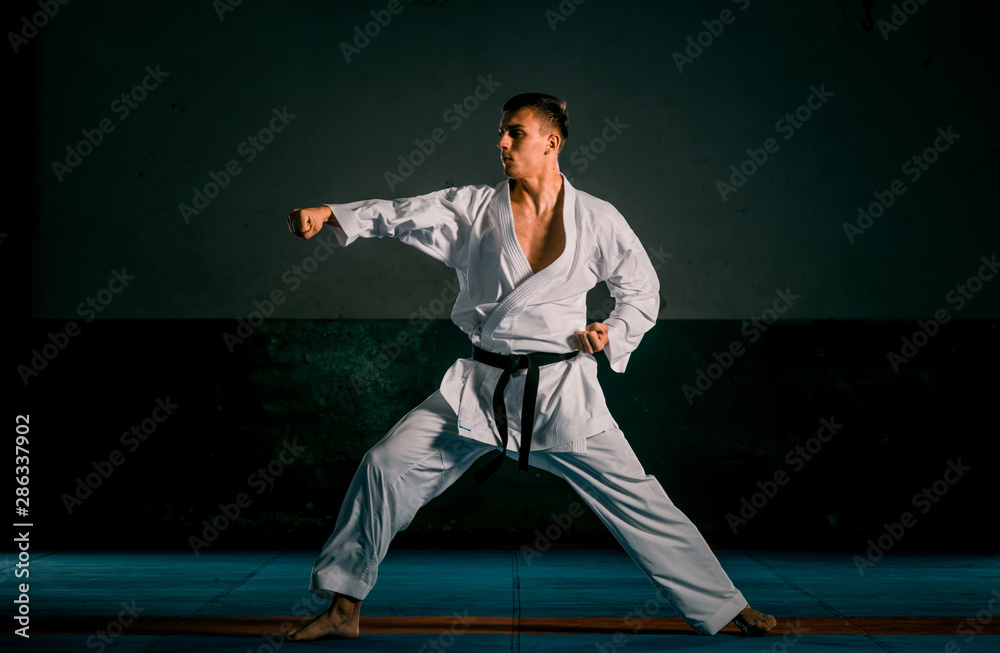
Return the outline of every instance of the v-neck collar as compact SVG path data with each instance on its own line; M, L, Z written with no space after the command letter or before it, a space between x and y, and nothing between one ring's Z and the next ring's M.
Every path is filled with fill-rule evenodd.
M506 331L512 330L519 314L530 301L563 272L577 250L576 204L575 191L563 175L564 190L563 219L566 241L562 254L543 270L533 274L514 233L512 211L509 195L509 183L505 181L503 190L498 202L499 231L501 235L503 253L514 269L520 269L523 275L512 282L513 288L498 303L483 325L480 334L480 346L490 351L503 354L511 353L511 342L503 338L495 341L494 337L503 323L507 323Z
M531 277L541 275L552 276L546 273L555 268L561 267L566 259L567 252L576 242L575 191L564 174L560 173L563 181L563 197L562 218L565 237L564 247L557 259L538 272L534 272L516 236L510 194L510 179L503 183L504 188L500 203L500 232L504 251L517 278L514 283L519 284Z

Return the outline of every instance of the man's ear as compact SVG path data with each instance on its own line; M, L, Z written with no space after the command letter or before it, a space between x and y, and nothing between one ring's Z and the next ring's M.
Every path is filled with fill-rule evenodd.
M553 133L548 136L548 147L552 153L558 154L560 150L561 139L557 133ZM549 154L548 150L546 153Z

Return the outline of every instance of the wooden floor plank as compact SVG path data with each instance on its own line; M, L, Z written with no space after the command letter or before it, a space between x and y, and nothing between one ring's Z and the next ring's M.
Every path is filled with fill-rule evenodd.
M871 635L954 635L964 621L953 617L883 617L873 616L840 618L784 616L772 634L815 635L820 634ZM197 635L240 636L274 633L305 623L302 617L202 617L188 618L179 617L140 617L121 630L123 635ZM518 621L518 632L525 634L612 634L620 632L628 635L689 634L693 631L682 619L673 617L647 618L638 629L635 620L615 617L559 618L521 617ZM511 634L514 621L508 617L464 615L460 618L452 616L396 617L362 617L361 629L364 634L432 634L449 633L476 634ZM115 620L115 616L59 617L36 618L32 623L32 633L36 635L74 635L93 634ZM1000 618L980 626L979 635L1000 635ZM721 632L738 632L734 626L728 625Z

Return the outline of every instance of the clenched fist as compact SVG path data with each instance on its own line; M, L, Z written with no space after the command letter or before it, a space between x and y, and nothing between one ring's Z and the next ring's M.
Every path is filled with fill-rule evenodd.
M319 233L325 223L329 221L336 225L336 221L332 215L332 211L328 205L310 208L294 209L288 214L287 219L289 229L294 235L307 239Z
M609 327L602 323L596 322L587 326L585 331L581 332L577 332L573 334L574 344L578 350L590 354L594 354L602 350L609 343Z

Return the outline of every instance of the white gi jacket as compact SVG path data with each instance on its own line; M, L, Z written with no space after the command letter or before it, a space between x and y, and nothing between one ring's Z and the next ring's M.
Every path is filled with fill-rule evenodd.
M587 328L586 293L600 281L605 281L617 305L605 323L609 328L609 342L604 351L614 371L621 373L645 332L655 324L659 309L659 281L648 255L622 216L611 204L576 189L564 178L563 220L567 245L556 261L534 274L515 236L508 179L495 186L476 185L450 188L411 198L392 200L369 200L329 205L341 228L333 227L340 245L345 247L360 237L394 237L436 258L456 271L460 288L451 317L476 346L502 355L538 352L564 353L575 350L572 334ZM617 425L609 412L597 376L595 356L582 352L570 360L541 367L531 451L585 451L584 439ZM458 416L458 433L473 440L500 445L500 439L493 416L492 395L502 370L471 359L458 359L444 375L439 390ZM522 369L512 377L504 393L512 439L519 433L525 373Z

